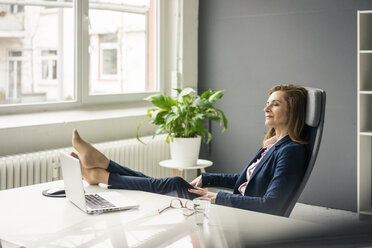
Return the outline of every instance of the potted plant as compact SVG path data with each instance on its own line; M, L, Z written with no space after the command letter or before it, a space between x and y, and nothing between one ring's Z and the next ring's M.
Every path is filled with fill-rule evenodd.
M153 137L161 133L167 133L166 142L170 144L172 160L178 163L181 167L192 166L196 164L199 154L201 140L207 144L212 140L212 135L205 126L205 120L210 120L218 122L223 126L222 133L227 129L227 120L222 110L218 109L213 106L215 102L223 97L223 91L217 91L209 89L200 95L192 95L195 91L191 88L175 89L177 92L177 98L175 99L161 94L149 96L146 100L150 101L156 108L152 108L148 110L147 114L150 118L150 123L158 126L158 129L154 132ZM146 121L142 121L137 128L137 139L142 143L139 137L139 132L140 126Z

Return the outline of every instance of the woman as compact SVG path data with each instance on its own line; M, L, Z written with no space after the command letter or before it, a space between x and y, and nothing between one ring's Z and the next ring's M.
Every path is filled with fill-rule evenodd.
M174 177L158 179L149 177L141 173L119 165L112 161L79 136L78 132L74 129L72 141L74 147L80 155L74 153L70 154L79 159L81 164L83 176L89 184L104 183L110 185L109 188L140 190L163 194L177 194L177 196L192 199L199 196L204 196L210 198L212 203L278 215L284 215L286 204L294 191L301 181L306 168L307 153L305 146L306 142L302 138L302 131L304 126L307 97L307 91L302 87L291 85L279 85L273 87L270 91L268 100L264 109L265 115L265 125L269 127L261 148L241 174L229 174L203 173L189 184L180 177ZM201 188L216 186L233 189L233 193L220 192L214 193Z

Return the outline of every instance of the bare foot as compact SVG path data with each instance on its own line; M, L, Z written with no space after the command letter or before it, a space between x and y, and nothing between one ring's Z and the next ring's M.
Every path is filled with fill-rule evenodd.
M109 174L106 170L99 168L88 169L81 166L82 174L84 179L86 180L88 184L93 185L97 185L100 183L108 184L108 180Z
M73 130L72 140L72 144L75 149L79 152L79 158L82 166L86 168L97 168L107 169L107 168L109 164L109 159L102 153L89 143L82 139L78 133L76 129Z
M108 184L108 180L109 174L106 170L99 168L86 168L83 166L79 157L76 153L72 152L71 151L70 155L78 159L79 159L80 163L81 170L83 178L86 180L88 184L93 185L97 185L100 183Z

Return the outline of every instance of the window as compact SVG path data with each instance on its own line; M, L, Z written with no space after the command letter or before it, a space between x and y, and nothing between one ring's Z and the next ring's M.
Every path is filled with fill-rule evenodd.
M0 99L0 110L11 107L15 110L21 108L25 105L34 104L39 104L64 102L75 98L74 67L74 20L72 3L67 4L59 1L7 1L15 3L7 5L3 3L0 8L8 8L13 14L22 12L22 15L7 15L0 19L0 79L0 96L5 95L7 99ZM10 51L8 56L2 56L6 51Z
M108 76L116 76L118 72L117 71L117 55L118 51L117 46L117 35L115 34L106 34L100 36L100 48L101 66L100 70L103 77Z
M153 14L154 8L150 8L154 1L124 1L132 4L132 9L127 9L129 5L121 5L122 11L116 9L108 8L108 4L112 0L102 0L99 5L94 1L90 1L89 14L90 25L89 26L89 39L90 47L89 51L90 63L90 74L88 95L86 95L86 99L93 99L99 97L100 99L107 98L111 95L111 99L120 94L127 94L153 92L160 88L154 82L154 78L148 75L154 75L154 61L149 59L149 54L154 54L154 39L149 37L154 33L155 28Z
M19 5L11 4L9 7L9 12L12 14L16 14L25 12L24 11L24 7L23 5Z
M8 84L7 97L8 101L12 103L16 103L20 102L21 97L22 77L22 52L20 51L9 51L8 56L8 70L9 74L8 79Z
M27 104L32 103L32 108L37 107L44 109L71 105L76 106L93 103L97 104L113 102L121 102L139 100L160 90L156 60L157 56L156 39L156 0L91 0L87 1L55 0L43 0L33 1L11 0L0 4L0 9L7 9L14 14L22 12L22 16L15 16L7 15L0 19L0 78L5 80L0 80L0 111L7 108L22 109ZM6 51L10 51L8 56L2 56Z
M57 51L55 50L43 50L41 53L41 79L44 80L49 81L56 80L57 78Z
M106 74L107 76L112 75L117 75L117 48L113 47L111 48L109 47L105 47L101 49L102 65L101 70L102 68L102 73L105 77Z

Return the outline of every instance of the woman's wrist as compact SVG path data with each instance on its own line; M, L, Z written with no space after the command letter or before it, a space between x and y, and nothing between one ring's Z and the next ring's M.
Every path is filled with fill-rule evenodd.
M214 204L216 203L217 193L211 198L211 203Z

